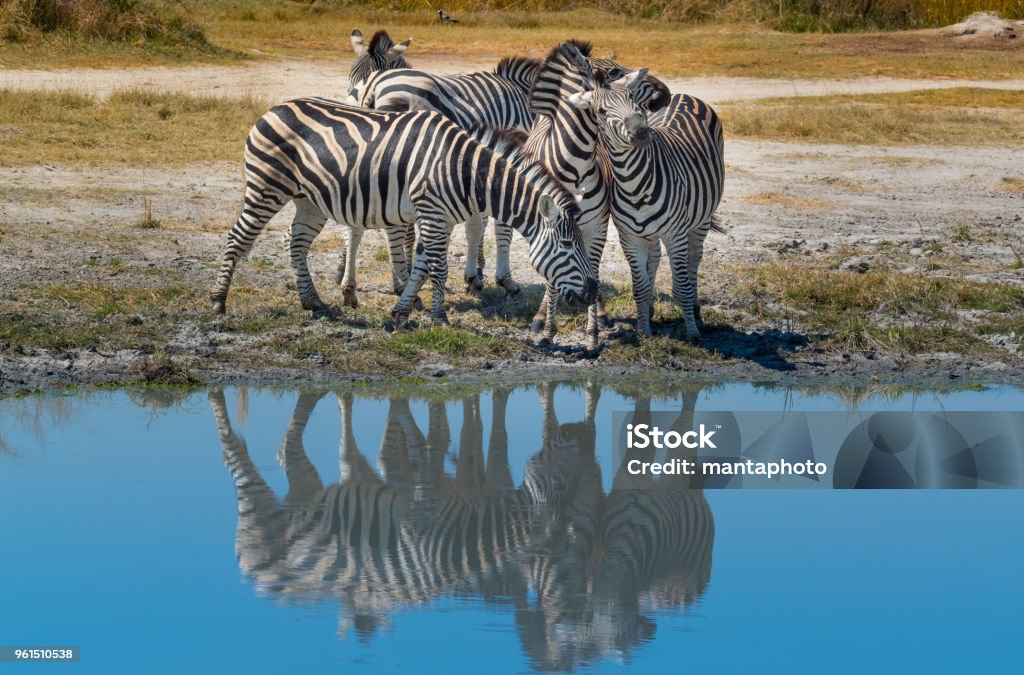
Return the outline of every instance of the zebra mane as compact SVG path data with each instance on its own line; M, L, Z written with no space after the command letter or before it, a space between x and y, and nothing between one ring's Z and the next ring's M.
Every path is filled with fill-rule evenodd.
M554 47L544 60L535 77L533 86L529 95L529 106L534 115L543 115L554 117L562 104L563 95L582 91L583 74L577 72L574 66L563 52L563 45L571 45L587 60L592 50L591 43L575 39L571 39ZM575 88L571 83L568 89L563 88L568 78L569 83L575 82Z
M520 85L528 91L532 86L543 64L542 60L519 56L503 57L494 70L494 74Z
M377 54L391 49L395 43L386 30L382 29L376 32L372 37L368 46L367 52L371 54Z
M580 214L578 202L570 191L552 175L548 168L527 154L524 147L528 136L526 132L520 129L501 128L488 125L474 125L466 131L472 138L489 149L517 169L524 177L526 181L537 186L542 192L551 196L560 209L578 218Z
M564 42L572 45L585 57L590 58L592 52L593 46L591 42L572 38ZM545 64L552 60L560 58L561 43L552 49L544 59Z

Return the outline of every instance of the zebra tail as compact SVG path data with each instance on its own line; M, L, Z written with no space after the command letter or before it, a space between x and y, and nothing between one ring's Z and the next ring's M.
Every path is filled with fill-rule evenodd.
M713 216L711 220L710 229L712 231L720 233L726 233L726 228L722 225L721 220L718 216Z

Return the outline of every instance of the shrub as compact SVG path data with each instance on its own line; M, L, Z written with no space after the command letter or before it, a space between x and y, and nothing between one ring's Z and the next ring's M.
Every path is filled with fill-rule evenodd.
M193 17L186 4L164 0L0 0L0 38L9 41L25 40L34 33L64 33L88 39L112 41L149 41L205 47L207 43L202 27Z

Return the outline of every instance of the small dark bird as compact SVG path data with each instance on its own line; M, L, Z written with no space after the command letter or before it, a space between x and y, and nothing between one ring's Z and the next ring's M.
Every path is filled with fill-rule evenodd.
M460 22L446 13L443 9L439 9L438 14L440 21L445 24L456 24Z

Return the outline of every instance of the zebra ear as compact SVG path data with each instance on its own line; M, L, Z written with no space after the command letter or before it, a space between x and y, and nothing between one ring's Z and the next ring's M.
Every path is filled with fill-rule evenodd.
M559 215L559 210L553 198L547 194L541 194L539 205L541 215L546 221L551 222L556 221Z
M622 82L630 91L634 92L639 88L640 84L644 82L649 72L649 68L643 68L638 71L631 73L623 78Z
M391 57L401 57L408 48L411 42L411 38L395 45L388 50L388 55Z
M593 97L593 91L588 91L584 92L577 92L565 97L565 100L571 105L580 109L587 109L591 106Z
M351 32L351 44L353 50L357 56L362 56L365 52L367 48L360 30L357 28Z
M561 54L579 71L585 75L590 75L590 62L579 50L576 46L568 42L563 42L560 47Z
M607 59L610 60L614 61L617 57L617 55L615 51L613 51L608 55Z

